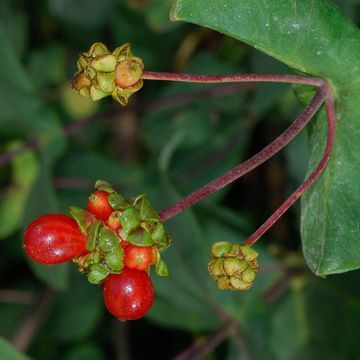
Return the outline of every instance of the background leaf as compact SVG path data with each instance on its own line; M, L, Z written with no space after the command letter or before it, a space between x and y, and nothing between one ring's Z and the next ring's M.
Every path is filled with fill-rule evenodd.
M7 341L0 337L0 350L2 357L2 359L7 360L25 360L29 359L28 357L24 355L12 348L10 344Z

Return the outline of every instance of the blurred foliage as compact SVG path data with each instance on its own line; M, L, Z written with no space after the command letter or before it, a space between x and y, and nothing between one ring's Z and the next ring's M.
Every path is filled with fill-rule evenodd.
M288 72L287 68L266 56L234 40L198 27L168 21L171 0L86 1L52 0L1 0L0 5L0 232L1 243L0 280L0 359L50 359L81 360L170 358L230 323L232 331L221 346L207 356L211 359L357 359L360 353L356 327L360 319L360 289L357 272L320 279L311 274L304 264L299 247L298 214L292 209L255 248L259 253L260 270L252 290L247 293L218 291L207 271L211 245L216 241L242 242L304 177L307 163L307 144L305 133L267 164L193 208L168 221L166 228L174 237L173 245L164 256L172 275L168 278L153 277L156 294L155 303L147 318L136 322L121 323L112 318L104 308L100 289L86 283L70 264L52 267L36 265L25 258L22 248L22 232L27 223L39 215L51 212L66 212L69 205L84 206L96 179L106 179L127 196L146 192L160 211L260 149L276 136L289 124L300 109L290 87L283 85L232 86L181 84L146 81L144 89L132 98L128 108L121 108L107 99L96 104L86 102L68 87L78 55L96 41L103 41L110 49L131 41L134 55L143 57L147 70L176 71L225 74L244 72ZM359 19L359 2L354 0L336 1L356 23ZM42 299L50 288L56 290L45 307ZM39 320L38 326L24 332L24 328L34 323L34 318Z

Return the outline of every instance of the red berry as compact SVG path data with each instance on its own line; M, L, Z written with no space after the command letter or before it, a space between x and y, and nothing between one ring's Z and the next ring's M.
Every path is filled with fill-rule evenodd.
M120 211L113 211L109 217L108 218L106 223L108 226L110 228L116 232L119 232L121 229L120 217L121 215Z
M124 250L124 265L129 268L134 269L141 270L145 270L152 264L156 263L156 253L154 247L150 246L145 247L133 245L129 243L125 246L123 246Z
M65 262L79 256L85 252L86 237L81 231L74 219L64 214L48 214L38 218L28 225L24 234L24 245L27 255L32 259L40 263L47 264L56 264Z
M113 210L111 206L108 201L108 199L109 193L105 191L101 190L96 190L95 192L90 195L87 205L87 210L91 212L98 219L105 221L107 221Z
M127 268L125 267L120 274L110 274L106 279L104 283L104 297L105 305L110 313L120 320L135 320L144 317L150 309L153 303L154 295L154 289L150 277L146 272Z

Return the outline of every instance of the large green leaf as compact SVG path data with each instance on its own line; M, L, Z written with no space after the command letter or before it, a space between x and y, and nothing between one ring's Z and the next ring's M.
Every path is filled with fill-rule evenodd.
M298 71L312 75L326 78L333 87L336 98L337 133L334 152L327 168L320 180L307 192L302 201L302 236L305 258L312 271L320 275L344 272L360 267L360 257L357 250L359 245L360 231L359 223L360 213L360 183L359 179L360 161L357 153L358 135L360 128L358 117L359 113L360 43L360 32L330 1L324 0L265 0L217 0L213 1L201 0L195 2L190 0L178 0L174 3L171 16L175 20L183 20L211 28L245 42L281 61ZM315 166L321 156L326 136L326 127L324 113L315 120L311 130L309 171Z

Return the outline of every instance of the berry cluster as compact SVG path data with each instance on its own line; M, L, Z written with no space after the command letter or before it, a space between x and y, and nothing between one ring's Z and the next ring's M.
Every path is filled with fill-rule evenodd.
M47 214L36 219L26 228L24 236L24 247L28 256L39 263L51 265L73 260L78 266L80 272L86 275L89 282L93 284L101 284L104 288L104 299L107 309L117 318L123 320L134 320L145 316L152 306L154 295L154 289L148 273L151 265L155 265L155 271L158 275L165 276L169 274L165 263L159 254L169 246L171 238L165 234L163 225L160 221L158 213L154 210L146 196L142 195L132 199L127 199L115 191L110 184L99 180L95 185L96 190L90 195L86 210L74 206L70 207L70 216L62 214Z

